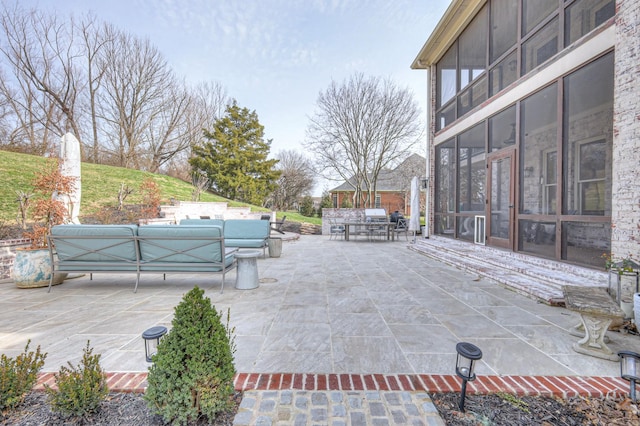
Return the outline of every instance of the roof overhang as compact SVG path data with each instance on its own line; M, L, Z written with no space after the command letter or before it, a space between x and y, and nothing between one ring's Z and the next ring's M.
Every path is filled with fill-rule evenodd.
M449 47L487 1L488 0L453 0L415 59L411 66L412 69L427 69L441 58Z

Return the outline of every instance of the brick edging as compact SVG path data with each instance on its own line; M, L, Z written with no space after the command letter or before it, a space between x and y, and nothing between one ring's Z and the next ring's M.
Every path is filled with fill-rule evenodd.
M396 391L460 392L461 380L455 375L409 374L319 374L289 373L237 373L234 379L235 388L242 391L253 390L363 391L373 390ZM629 393L629 383L620 377L578 376L478 376L476 380L468 383L467 394L487 394L503 392L519 396L554 396L564 398L579 396L601 397L608 396L618 397ZM110 390L116 392L133 392L142 393L146 388L147 372L127 373L109 372L107 376L107 383ZM35 390L43 390L45 385L54 386L54 373L40 373Z

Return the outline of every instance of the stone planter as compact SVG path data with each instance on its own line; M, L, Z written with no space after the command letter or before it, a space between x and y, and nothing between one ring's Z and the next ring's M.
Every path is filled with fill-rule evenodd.
M631 300L634 294L640 292L640 275L638 271L626 271L620 272L612 268L609 272L609 292L619 303L623 300Z
M12 278L18 288L34 288L45 287L49 285L52 268L48 249L17 249L12 271ZM62 283L68 274L55 274L53 285L57 285Z
M273 258L278 258L281 256L282 250L282 239L277 237L270 237L268 240L268 244L269 256Z
M635 315L634 314L634 297L630 297L628 298L622 298L620 302L620 306L622 310L625 314L625 319L633 319Z

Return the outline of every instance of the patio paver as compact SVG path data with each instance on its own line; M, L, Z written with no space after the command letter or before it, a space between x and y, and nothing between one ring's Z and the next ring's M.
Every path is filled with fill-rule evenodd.
M302 236L296 241L284 241L281 258L258 259L261 284L256 290L239 290L229 287L219 294L220 276L184 275L143 275L137 294L131 291L132 275L100 274L72 279L46 293L46 289L17 289L10 283L0 283L0 352L13 357L22 351L28 340L49 354L43 372L53 373L68 361L77 364L88 339L96 352L102 354L101 365L109 373L112 389L139 391L144 388L144 372L148 369L140 333L155 324L170 327L174 309L185 293L198 284L221 312L230 309L232 326L236 327L236 388L272 392L281 399L283 391L303 392L322 391L330 398L332 392L408 392L457 391L460 382L452 375L455 362L455 343L464 340L480 346L484 355L477 367L478 381L469 384L469 392L507 391L513 393L593 394L628 391L628 384L620 379L618 363L578 354L570 349L569 329L580 321L578 315L563 308L541 304L490 281L454 268L408 249L406 241L380 242L329 240L328 236ZM640 351L639 337L611 332L611 349Z

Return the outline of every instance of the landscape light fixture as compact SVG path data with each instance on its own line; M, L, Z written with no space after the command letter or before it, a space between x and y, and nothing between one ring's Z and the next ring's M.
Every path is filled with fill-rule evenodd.
M421 177L420 180L420 188L424 190L428 189L429 178L427 177Z
M456 345L457 356L456 363L456 373L462 380L461 395L459 405L460 411L464 413L464 407L467 382L475 380L476 376L474 372L475 361L482 359L482 351L476 346L467 342L461 342Z
M161 338L167 333L167 328L163 326L155 326L145 330L142 334L142 338L144 339L145 347L145 356L147 362L152 362L152 358L157 352L157 348Z
M629 351L620 351L618 354L620 361L621 377L630 382L630 396L634 404L636 403L636 394L635 390L637 381L640 381L640 354Z

